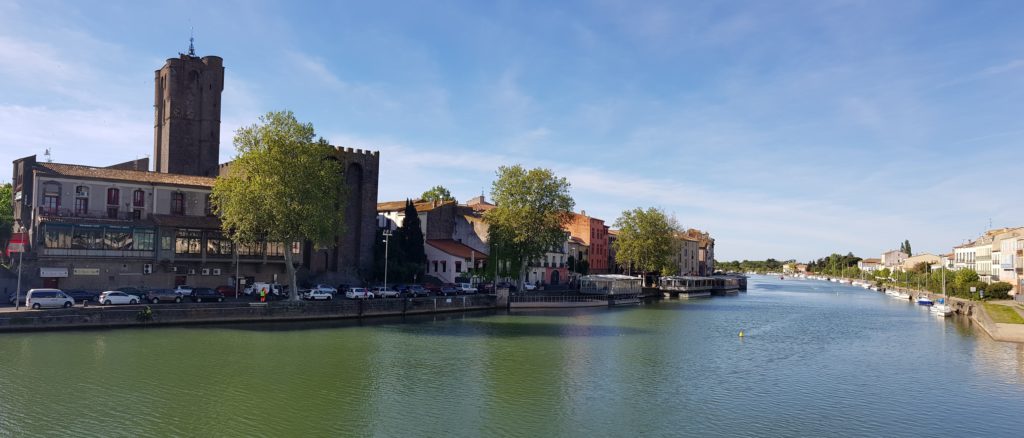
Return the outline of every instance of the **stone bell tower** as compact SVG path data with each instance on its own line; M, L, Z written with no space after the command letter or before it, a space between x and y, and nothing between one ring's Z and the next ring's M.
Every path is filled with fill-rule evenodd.
M155 72L155 112L154 159L156 172L214 177L218 176L221 101L224 79L224 70L222 58L215 56L197 57L194 48L191 38L188 54L179 54L178 58L169 58L163 67Z

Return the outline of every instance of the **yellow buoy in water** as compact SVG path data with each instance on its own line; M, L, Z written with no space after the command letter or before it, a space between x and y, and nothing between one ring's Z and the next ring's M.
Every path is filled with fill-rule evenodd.
M740 337L744 337L744 333L742 330L740 331L738 336Z

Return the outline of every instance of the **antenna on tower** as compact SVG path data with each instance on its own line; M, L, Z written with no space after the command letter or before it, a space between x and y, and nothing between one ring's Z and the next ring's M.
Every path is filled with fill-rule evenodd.
M190 27L190 38L189 40L190 42L188 54L191 57L196 57L195 51L194 48L194 27Z
M45 151L44 155L47 163L52 163L51 151L50 148L46 148Z

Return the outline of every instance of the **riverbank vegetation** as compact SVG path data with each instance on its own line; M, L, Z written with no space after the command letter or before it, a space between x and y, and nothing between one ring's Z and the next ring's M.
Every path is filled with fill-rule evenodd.
M762 274L772 272L781 272L785 264L791 263L795 263L795 260L780 261L772 258L765 260L751 260L716 262L715 265L716 269L726 272L754 272Z
M663 275L674 275L678 273L678 267L674 262L679 249L676 237L681 228L675 218L656 208L652 207L645 209L637 208L623 212L613 225L620 230L614 245L617 262L624 266L630 266L632 271L646 273L659 273Z

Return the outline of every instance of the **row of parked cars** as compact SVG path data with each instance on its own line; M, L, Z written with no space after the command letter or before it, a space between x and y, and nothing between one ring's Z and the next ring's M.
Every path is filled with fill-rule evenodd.
M180 286L175 289L140 289L132 287L124 287L113 290L98 292L79 290L64 291L59 289L44 288L40 289L31 289L16 297L12 293L8 298L9 303L13 305L16 299L27 307L34 309L56 307L71 307L77 302L92 302L103 305L109 305L171 302L180 303L186 300L194 302L219 302L224 300L224 293L212 288L194 288L187 286Z
M89 302L106 305L151 303L155 304L169 302L180 303L187 300L194 302L221 302L227 297L232 297L237 294L232 286L219 286L215 288L195 287L180 285L173 289L165 288L142 289L133 287L124 287L102 292L96 292L83 290L33 289L23 293L16 298L13 292L7 299L12 306L17 298L23 304L31 308L54 307L71 307L77 302ZM469 283L455 283L438 285L400 284L393 288L380 286L371 288L341 285L337 288L322 284L317 284L312 288L299 290L300 297L307 300L332 300L339 296L339 289L344 291L344 298L357 299L444 296L484 293L491 292L487 285L476 286ZM255 283L240 291L242 295L257 299L263 291L269 299L284 299L287 295L287 287L272 283Z

